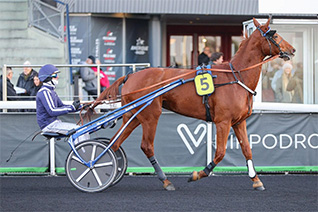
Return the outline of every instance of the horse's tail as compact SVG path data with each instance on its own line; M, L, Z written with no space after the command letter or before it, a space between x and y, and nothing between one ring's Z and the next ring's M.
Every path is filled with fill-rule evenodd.
M119 87L124 81L126 76L123 76L116 80L111 86L104 90L96 100L96 102L100 102L99 103L104 100L115 101L118 99L119 91ZM94 109L97 105L95 107L93 106Z
M94 108L103 103L104 100L108 101L115 102L118 100L119 91L119 87L124 81L126 76L123 76L118 79L109 87L104 90L88 109L84 116L84 119L87 120L91 120L91 118L95 111Z

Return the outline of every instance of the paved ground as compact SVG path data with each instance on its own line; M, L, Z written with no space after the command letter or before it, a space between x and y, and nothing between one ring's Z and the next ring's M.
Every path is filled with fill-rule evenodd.
M158 211L162 212L169 211L244 211L318 211L318 175L265 175L260 177L266 187L266 191L253 191L251 182L247 176L222 176L213 176L196 182L188 183L186 176L170 176L169 178L174 184L177 190L168 192L163 190L161 183L155 176L125 176L121 182L101 193L84 193L77 190L70 184L65 176L54 177L40 176L22 176L24 177L4 176L0 177L1 191L0 211L152 211Z

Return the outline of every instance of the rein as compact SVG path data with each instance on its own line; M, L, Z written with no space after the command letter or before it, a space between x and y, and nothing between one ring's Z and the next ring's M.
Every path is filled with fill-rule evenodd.
M177 80L181 78L192 74L196 72L198 70L194 70L194 71L180 75L174 77L163 81L155 84L138 90L122 95L123 96L125 96L136 93L149 89L150 89L157 86L170 82L174 80ZM262 65L280 56L278 55L271 57L267 59L266 60L254 65L247 68L243 69L239 71L234 70L234 72L238 72L246 71ZM218 72L224 72L231 73L233 72L232 70L222 69L203 69L206 70ZM230 66L231 68L231 65Z
M138 90L119 96L117 97L121 97L130 95L136 93L153 88L157 86L163 85L163 84L171 82L171 81L181 79L179 78L185 77L192 74L196 72L198 70L195 70L190 72L176 76L171 78L155 84ZM234 73L237 72L237 73L249 70L255 68L264 64L279 57L279 55L275 55L277 56L273 56L261 62L246 68L239 71L235 70L219 69L204 69L206 70L218 72L233 73L235 77L236 79L236 77ZM80 114L84 108L85 109L88 106L94 103L102 103L110 100L99 100L97 101L95 100L90 102L85 103L85 106L81 109ZM239 84L246 89L247 88L242 82L238 81L232 81L232 82L221 84L215 84L219 87L224 85L237 83ZM115 103L121 101L119 100L112 99L113 101L109 103Z

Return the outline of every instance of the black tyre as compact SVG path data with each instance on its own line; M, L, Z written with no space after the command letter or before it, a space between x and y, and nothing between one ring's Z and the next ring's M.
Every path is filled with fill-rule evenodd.
M120 148L115 152L115 154L117 158L117 166L118 164L117 174L112 184L113 185L117 184L120 180L121 181L125 174L128 166L128 163L126 155L124 150L122 147L118 147ZM110 139L106 138L96 138L96 140L104 142L107 146L110 142Z
M74 187L81 191L86 192L99 192L104 190L108 188L113 182L117 174L117 159L113 150L109 149L94 165L92 169L82 163L75 153L71 150L66 160L65 168L66 174L69 180ZM87 140L76 145L76 149L81 157L87 162L95 159L102 152L107 148L106 144L100 141L96 140Z

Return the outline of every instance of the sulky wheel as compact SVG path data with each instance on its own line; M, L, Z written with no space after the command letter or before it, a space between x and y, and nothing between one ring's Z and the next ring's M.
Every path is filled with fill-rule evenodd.
M116 176L117 172L117 159L113 151L114 150L109 149L94 165L92 168L90 168L82 163L72 150L67 157L65 166L66 174L68 178L72 185L81 191L86 192L99 192L104 190L110 186L113 182ZM103 150L107 148L105 143L95 140L88 140L78 144L75 147L79 154L86 162L94 160Z
M115 152L116 158L117 156L117 161L118 167L117 174L112 184L113 185L117 184L124 176L124 175L126 172L128 165L127 158L124 149L122 147L118 147L120 148ZM104 142L107 146L110 142L110 139L106 138L96 138L96 140Z

